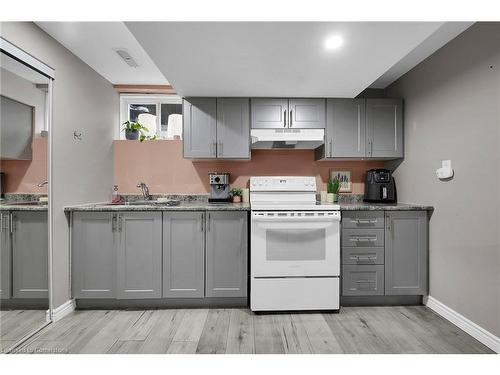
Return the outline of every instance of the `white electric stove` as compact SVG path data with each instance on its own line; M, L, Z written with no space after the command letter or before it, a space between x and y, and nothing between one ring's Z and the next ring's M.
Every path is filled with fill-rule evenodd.
M316 204L316 181L314 177L250 177L251 226L251 288L250 303L252 311L303 310L339 310L340 240L340 213L338 204Z

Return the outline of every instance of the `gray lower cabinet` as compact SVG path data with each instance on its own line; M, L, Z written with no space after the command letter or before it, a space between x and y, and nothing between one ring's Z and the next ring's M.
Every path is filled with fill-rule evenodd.
M13 298L48 298L48 213L45 211L16 211L12 213L12 277L12 294Z
M248 229L247 212L235 211L211 211L207 212L206 231L206 297L247 297L247 235Z
M116 298L116 254L118 239L118 233L116 227L116 214L109 212L74 212L72 216L72 287L73 297L77 299L84 298L91 298L95 299L102 298Z
M403 104L401 99L366 99L366 142L367 152L365 156L375 158L403 158Z
M217 158L238 159L250 159L250 127L249 102L249 98L217 98Z
M427 276L428 220L426 211L386 211L385 259L385 291L386 295L423 295L427 294Z
M365 134L366 130L365 121L365 111L366 103L365 99L327 99L325 144L325 158L361 158L365 157Z
M377 295L384 295L384 265L344 265L343 268L342 289L342 293L344 296Z
M288 128L325 128L326 115L325 108L326 99L310 98L304 99L298 98L296 99L289 99L288 103L289 111L289 119Z
M0 214L0 299L7 299L11 297L11 255L10 232L10 213L1 211Z
M169 298L184 297L204 297L204 290L205 228L205 212L165 212L163 215L163 297Z
M217 158L216 110L216 98L188 98L183 100L183 156L186 158Z
M251 128L262 129L282 129L287 127L288 109L288 100L280 98L251 98Z
M119 213L117 219L118 240L117 261L117 299L124 299L161 298L162 276L162 212L129 212Z

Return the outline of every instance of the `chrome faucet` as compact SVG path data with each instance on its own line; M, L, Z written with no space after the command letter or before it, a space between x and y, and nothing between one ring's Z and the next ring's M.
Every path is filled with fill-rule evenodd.
M137 188L140 188L142 192L144 200L151 200L152 198L149 192L149 188L148 187L144 182L140 182L137 186Z
M40 188L48 184L48 181L44 181L42 182L37 184L37 187L41 187Z

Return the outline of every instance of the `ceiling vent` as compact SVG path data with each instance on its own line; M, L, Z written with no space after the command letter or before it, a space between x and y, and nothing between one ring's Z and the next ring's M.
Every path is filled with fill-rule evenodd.
M129 65L129 66L134 68L138 67L138 64L126 50L118 49L114 51Z

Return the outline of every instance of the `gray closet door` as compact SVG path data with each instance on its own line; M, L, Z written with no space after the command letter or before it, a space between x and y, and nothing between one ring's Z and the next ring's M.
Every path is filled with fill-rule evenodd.
M427 280L428 222L426 211L395 211L386 213L385 260L385 291L386 295L423 295L427 294Z
M281 129L287 127L289 119L288 114L288 99L277 98L251 98L251 128L274 128Z
M188 98L183 100L183 153L185 158L215 158L216 156L216 98Z
M377 157L386 158L391 157L398 158L403 157L403 131L402 100L398 99L367 99L366 104L366 128L367 136L366 138L367 156L377 158Z
M207 213L207 221L206 270L206 297L247 297L247 212L231 211L213 211Z
M13 298L48 298L48 213L45 211L17 211L12 213L13 218L12 222L13 226L12 231Z
M366 126L365 109L366 103L365 99L327 99L327 121L325 141L326 157L356 157L365 157L365 146Z
M0 299L7 299L11 297L11 255L10 232L10 228L9 224L10 216L8 211L4 212L0 212Z
M289 99L289 117L288 128L325 128L326 113L325 106L325 99Z
M110 212L73 212L72 217L72 293L74 298L116 298L116 256L117 246L116 215Z
M161 298L162 262L162 212L126 212L118 214L118 224L119 238L117 258L117 299Z
M247 159L250 158L250 127L249 102L249 98L217 98L217 158L227 158L232 159L243 158Z
M204 297L204 247L205 233L204 212L165 212L163 215L163 297Z

